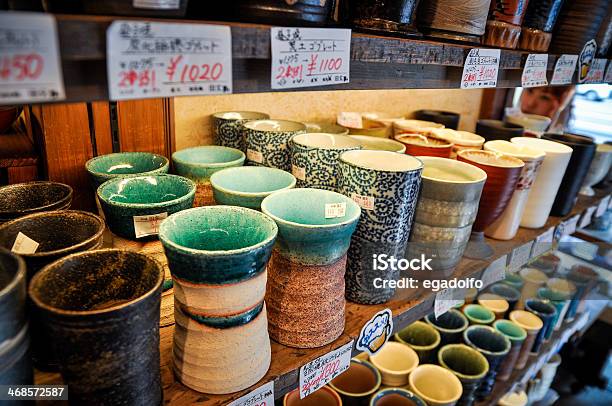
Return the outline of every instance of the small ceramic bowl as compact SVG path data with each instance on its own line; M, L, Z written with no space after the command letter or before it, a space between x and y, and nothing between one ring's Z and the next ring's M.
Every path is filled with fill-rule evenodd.
M460 119L460 114L455 112L436 110L424 109L422 110L418 110L413 113L414 118L420 120L430 121L444 125L446 128L457 129Z
M109 228L112 232L121 237L129 239L143 238L156 235L159 222L164 218L174 213L192 207L196 189L195 183L188 179L177 175L160 174L156 175L139 176L124 178L116 178L103 183L96 191Z
M423 135L429 135L435 129L443 129L445 125L430 121L407 119L405 120L397 120L393 122L394 135L399 135L403 133L417 133Z
M424 136L420 134L402 133L394 137L395 140L403 144L406 148L406 154L417 156L430 156L446 158L450 158L452 149L452 143L444 140Z
M459 379L449 370L440 366L431 364L426 364L418 367L409 375L409 387L415 394L423 399L429 406L449 406L454 405L461 396L463 392L463 388Z
M387 138L391 135L392 131L391 122L388 120L382 120L375 116L366 114L362 114L362 125L360 128L354 127L350 127L342 126L347 129L351 135L361 135L377 137L382 138Z
M282 190L294 188L296 184L296 178L291 174L285 171L274 168L247 166L243 167L227 168L213 174L210 179L213 190L215 201L219 204L245 207L260 210L261 204L264 198L273 193Z
M328 385L339 393L345 403L350 404L359 402L363 403L368 401L372 394L379 390L382 382L381 373L369 362L360 360L353 358L350 363L349 369L331 381Z
M478 351L464 344L449 344L442 347L438 352L438 361L439 365L453 372L461 381L465 381L468 385L472 382L477 382L485 376L489 370L489 365L487 359Z
M459 151L467 149L481 149L486 139L479 135L465 131L461 131L444 128L431 131L431 137L433 137L445 140L453 144L452 153L453 159Z
M490 310L481 305L477 304L471 304L464 307L463 312L470 322L470 324L491 324L495 319L495 314Z
M73 194L73 189L68 185L56 182L44 181L21 183L0 187L0 223L38 212L67 209L71 205Z
M406 149L405 145L399 142L389 139L364 135L350 135L350 137L360 142L364 150L378 150L395 152L400 153L405 153Z
M337 124L326 122L309 122L305 123L308 133L324 133L340 135L348 135L349 133L348 128L343 127Z
M469 325L468 319L458 310L452 309L436 318L433 312L425 317L425 322L437 329L441 337L441 345L460 342L463 332Z
M424 400L408 390L403 388L386 388L379 391L371 397L369 406L400 405L413 406L427 406Z
M378 352L370 357L372 364L381 372L383 384L389 386L405 386L408 382L408 375L419 365L419 359L417 353L411 348L404 344L396 342L387 342Z
M103 183L113 178L121 176L146 175L167 173L169 169L169 160L164 156L152 153L144 152L122 152L98 156L91 159L86 162L85 166L90 175L90 177L95 188L99 187Z

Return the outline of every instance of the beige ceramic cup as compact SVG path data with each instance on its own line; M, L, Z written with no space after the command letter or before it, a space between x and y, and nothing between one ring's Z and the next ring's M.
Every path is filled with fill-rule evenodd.
M419 360L417 353L407 345L396 342L387 342L382 349L370 357L370 362L381 372L383 385L390 386L405 386L408 382L408 375L418 366Z
M521 327L527 332L527 336L523 342L519 355L515 364L515 369L522 369L525 365L534 342L539 332L543 326L543 322L539 317L532 313L524 310L515 310L510 313L509 318L510 320Z
M548 281L548 276L543 272L535 268L524 268L519 271L520 276L523 281L523 285L521 291L521 296L518 302L515 307L515 309L523 309L525 301L528 299L537 297L537 293L538 289L544 285Z
M429 121L408 119L402 120L394 120L393 125L394 135L396 136L403 133L414 133L424 135L426 136L431 134L432 131L436 129L441 129L445 126L442 124Z
M509 308L509 303L504 299L500 296L492 293L482 293L478 298L477 302L482 306L488 309L494 313L497 320L502 319Z
M415 394L423 399L430 406L453 406L461 396L463 392L463 388L461 383L457 376L447 369L437 365L430 364L426 364L418 367L409 375L409 387Z
M445 140L453 144L451 155L451 158L456 158L458 152L462 150L473 149L481 149L486 139L479 135L465 131L461 131L445 128L441 129L432 130L431 136Z
M399 142L394 140L374 136L360 135L350 135L348 136L357 141L361 144L362 149L367 150L378 150L395 152L404 154L406 150L406 146Z

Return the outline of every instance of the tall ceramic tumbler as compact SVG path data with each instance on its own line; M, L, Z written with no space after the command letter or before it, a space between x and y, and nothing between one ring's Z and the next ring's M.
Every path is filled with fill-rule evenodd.
M164 248L174 283L175 308L175 324L173 344L173 366L175 374L182 383L197 391L215 394L231 393L251 386L264 376L270 365L271 350L267 327L267 316L264 301L267 275L266 269L277 234L277 227L273 220L258 211L246 208L231 206L207 206L181 211L170 216L161 223L159 236Z
M505 335L510 340L511 348L501 365L498 372L497 379L501 381L507 381L510 377L521 351L524 342L527 337L527 333L525 329L512 321L506 320L497 320L493 325L495 330Z
M281 169L286 171L291 172L291 158L289 142L294 135L306 133L306 127L303 123L283 120L257 120L244 123L244 133L246 148L246 165L264 166Z
M514 368L519 370L524 368L528 359L529 355L538 336L544 325L542 320L539 317L532 313L524 310L514 310L509 314L509 319L517 325L525 330L527 334L521 346L518 356L514 365Z
M471 406L475 401L475 393L482 380L487 374L489 370L489 363L485 357L478 351L464 344L449 344L441 348L438 353L438 363L445 368L449 370L458 377L461 382L463 389L462 394L456 404L458 406Z
M265 113L246 111L229 111L225 112L217 112L212 115L213 125L213 133L215 145L223 146L238 149L244 153L246 152L243 124L248 121L269 119L269 115Z
M400 271L396 269L377 270L373 263L373 256L383 254L397 258L403 258L411 228L419 190L423 165L422 161L412 156L386 151L358 150L343 153L340 157L338 180L338 191L351 198L361 206L362 214L350 244L345 280L346 284L346 298L354 302L365 304L375 304L387 302L393 295L396 289L380 284L381 280L398 280Z
M268 269L268 281L266 300L268 309L270 336L278 342L292 347L307 348L323 346L335 340L343 332L345 315L344 279L346 267L347 251L361 213L360 207L348 197L335 192L308 188L299 188L276 192L265 198L261 205L262 211L276 222L279 230L277 242Z
M527 6L529 0L513 0L509 1L501 0L492 0L490 7L489 17L483 42L486 45L511 49L516 49L521 31L521 25Z
M579 193L582 195L593 196L595 193L592 187L604 179L609 174L612 167L612 145L608 144L597 144L595 156L586 175Z

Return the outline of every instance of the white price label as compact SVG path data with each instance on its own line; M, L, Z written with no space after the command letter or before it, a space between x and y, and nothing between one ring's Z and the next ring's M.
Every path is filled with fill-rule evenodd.
M375 206L375 198L371 196L365 196L354 193L353 194L352 192L351 197L362 209L369 210L374 210Z
M470 50L466 59L464 65L461 83L461 88L463 89L496 87L498 74L501 50L497 49L481 49L477 48Z
M260 152L255 150L249 149L247 149L247 160L257 163L263 163L263 154Z
M306 177L305 170L305 168L294 165L292 165L292 173L296 178L300 180L305 181Z
M595 217L599 217L603 215L607 210L611 199L611 195L608 195L599 202L595 215Z
M232 71L231 32L229 27L217 25L170 23L120 20L112 22L107 31L107 65L110 100L123 100L153 97L165 97L232 93Z
M548 86L547 76L548 54L529 54L526 60L521 79L522 88L531 87Z
M354 128L358 129L363 128L363 123L362 114L355 112L342 112L337 115L337 124L345 127Z
M597 209L597 206L592 206L587 209L582 216L578 228L582 228L586 227L591 223L593 215Z
M556 62L553 74L551 81L551 85L564 85L571 84L576 67L578 55L562 54Z
M351 29L307 28L285 27L271 27L271 39L272 61L271 68L271 89L281 89L333 85L349 82Z
M434 315L436 318L442 315L455 306L461 303L461 300L457 299L455 289L449 289L440 290L436 295L434 306Z
M18 233L11 249L11 251L20 254L34 254L39 246L39 243L29 237L21 232Z
M147 9L170 10L175 10L180 8L180 0L133 0L133 8Z
M546 232L537 237L533 246L531 257L535 257L539 256L552 249L553 238L555 229L555 226L549 228Z
M60 58L56 21L52 15L40 13L12 12L1 11L0 16L0 104L23 103L51 101L65 100L65 93Z
M507 259L507 255L504 255L491 263L485 270L481 278L484 287L488 286L505 278L505 274Z
M350 366L351 355L354 342L352 339L349 343L304 365L300 368L299 375L299 385L300 399L303 399L312 393L316 391L347 370Z
M586 78L584 83L594 84L592 83L603 83L604 79L605 68L606 66L607 60L602 58L597 58L593 60L593 61L589 70Z
M609 60L608 65L604 78L604 82L609 84L612 83L612 60Z
M345 217L346 213L346 204L345 202L341 202L339 203L335 203L325 204L325 217L326 219L331 218L341 218Z
M580 217L580 215L578 214L568 219L559 225L558 228L561 228L560 238L561 237L565 235L570 235L576 232L576 231Z
M274 383L275 382L271 381L257 388L249 393L230 403L228 406L274 406Z
M530 241L514 249L512 252L510 260L509 269L512 272L516 272L517 270L528 262L531 256L531 251L534 241Z
M150 215L133 216L133 220L136 239L147 236L156 235L159 233L159 225L164 219L168 217L168 213L166 212Z

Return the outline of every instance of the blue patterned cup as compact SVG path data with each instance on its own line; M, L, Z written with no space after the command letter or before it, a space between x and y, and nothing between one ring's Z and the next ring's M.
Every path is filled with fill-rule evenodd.
M348 254L348 261L346 277L346 298L352 301L364 304L377 304L387 302L393 295L396 289L380 285L380 280L397 280L399 276L399 269L378 270L373 268L373 255L385 255L399 259L403 257L410 232L420 185L423 162L412 156L386 151L356 150L345 152L340 156L338 178L338 191L356 201L362 207L362 214L352 239Z
M347 151L361 149L361 144L357 141L347 136L343 135L320 133L308 133L296 135L290 142L291 148L291 154L292 174L297 178L297 187L309 187L322 189L336 191L337 183L338 160L340 155Z
M233 112L217 112L212 115L213 123L213 132L215 145L229 147L238 149L244 153L246 150L244 137L243 130L244 132L243 124L248 121L269 119L269 115L265 113L246 111L235 111Z
M257 120L244 123L244 132L246 145L247 165L264 166L281 169L290 172L291 170L291 164L289 142L294 135L306 133L306 126L298 122L282 120Z

